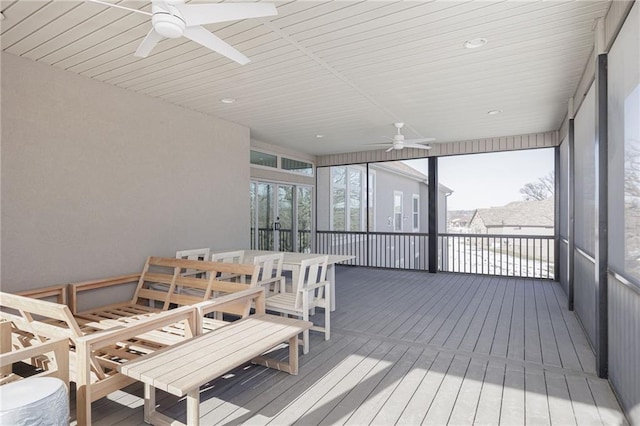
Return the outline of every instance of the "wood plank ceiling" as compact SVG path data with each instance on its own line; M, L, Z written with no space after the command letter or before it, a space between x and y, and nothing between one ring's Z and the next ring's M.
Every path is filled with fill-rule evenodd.
M592 51L595 20L605 15L610 1L434 1L430 2L392 1L304 1L276 2L279 16L206 26L252 59L248 65L241 66L186 39L163 40L147 59L131 56L151 25L148 16L83 1L3 0L0 5L6 19L0 22L1 46L4 51L250 127L254 138L317 155L373 149L364 144L382 142L380 136L394 134L393 121L406 121L405 137L434 137L440 142L557 130L563 118L568 98L572 95ZM463 49L464 40L485 37L489 42L480 49ZM150 11L150 2L127 0L116 3ZM221 98L237 98L234 104L221 104ZM502 114L488 115L488 110L502 110Z

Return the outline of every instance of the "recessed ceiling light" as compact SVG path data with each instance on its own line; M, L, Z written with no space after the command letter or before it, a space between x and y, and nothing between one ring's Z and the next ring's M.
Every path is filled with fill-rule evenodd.
M486 113L490 115L495 115L500 114L504 111L503 110L497 109L493 110L491 110Z
M232 104L236 102L236 99L232 98L224 98L220 100L220 101L225 104Z
M318 134L317 133L316 138L324 138L324 135L322 134Z
M468 40L464 42L464 47L468 49L473 49L481 47L485 45L488 41L486 38L473 38L475 39Z

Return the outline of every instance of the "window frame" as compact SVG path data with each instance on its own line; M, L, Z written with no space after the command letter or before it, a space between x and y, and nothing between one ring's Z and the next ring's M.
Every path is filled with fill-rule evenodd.
M316 174L316 166L314 162L309 160L298 158L297 157L284 154L280 154L272 151L263 149L250 147L250 153L255 152L276 157L276 167L255 164L250 162L250 167L260 169L274 171L306 177L310 178L314 178ZM282 169L282 158L286 158L286 159L300 162L310 164L312 172L309 174L292 170Z
M420 198L419 194L414 193L412 196L412 228L413 232L420 232ZM417 199L417 204L416 202Z
M367 180L366 168L355 165L345 165L341 166L334 166L330 167L329 180L330 185L329 200L329 229L336 232L334 209L334 195L335 189L343 190L345 195L344 204L345 202L344 213L345 218L344 229L336 230L342 232L365 232L366 228L366 215L368 210L366 207L366 188ZM360 176L360 212L359 216L360 222L360 229L355 231L351 229L351 223L350 200L351 195L350 174L352 170L357 170ZM333 170L336 168L344 168L345 172L345 181L344 185L336 185L333 178Z
M403 232L403 228L404 208L403 210L404 195L403 191L395 190L393 192L393 232ZM400 201L399 205L396 205L396 196L400 196ZM395 211L398 206L400 210L399 213ZM400 216L398 221L397 215L401 215Z

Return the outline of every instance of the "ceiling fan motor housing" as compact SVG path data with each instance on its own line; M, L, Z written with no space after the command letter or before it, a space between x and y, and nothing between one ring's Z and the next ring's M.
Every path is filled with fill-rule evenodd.
M186 21L182 18L178 9L169 3L163 3L153 2L152 7L153 16L152 17L152 25L156 32L166 38L178 38L182 36L186 27Z
M152 18L153 27L157 33L167 38L178 38L182 36L186 26L184 21L180 17L165 13L155 13Z

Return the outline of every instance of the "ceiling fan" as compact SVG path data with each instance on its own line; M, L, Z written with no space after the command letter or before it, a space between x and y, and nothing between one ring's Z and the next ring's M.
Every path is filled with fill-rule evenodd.
M404 123L399 122L394 124L398 132L392 137L384 137L392 142L388 143L367 144L373 146L390 146L385 152L389 152L393 150L400 150L406 148L412 148L423 149L427 150L432 148L428 145L421 145L424 143L435 141L435 138L427 138L405 139L404 135L401 133Z
M88 0L95 3L126 10L151 16L152 27L133 55L139 57L147 57L159 41L165 38L178 38L183 36L212 50L242 65L250 61L246 56L204 28L201 25L237 20L277 15L276 7L269 3L245 3L185 4L183 0L152 0L152 13L119 5L100 0Z

